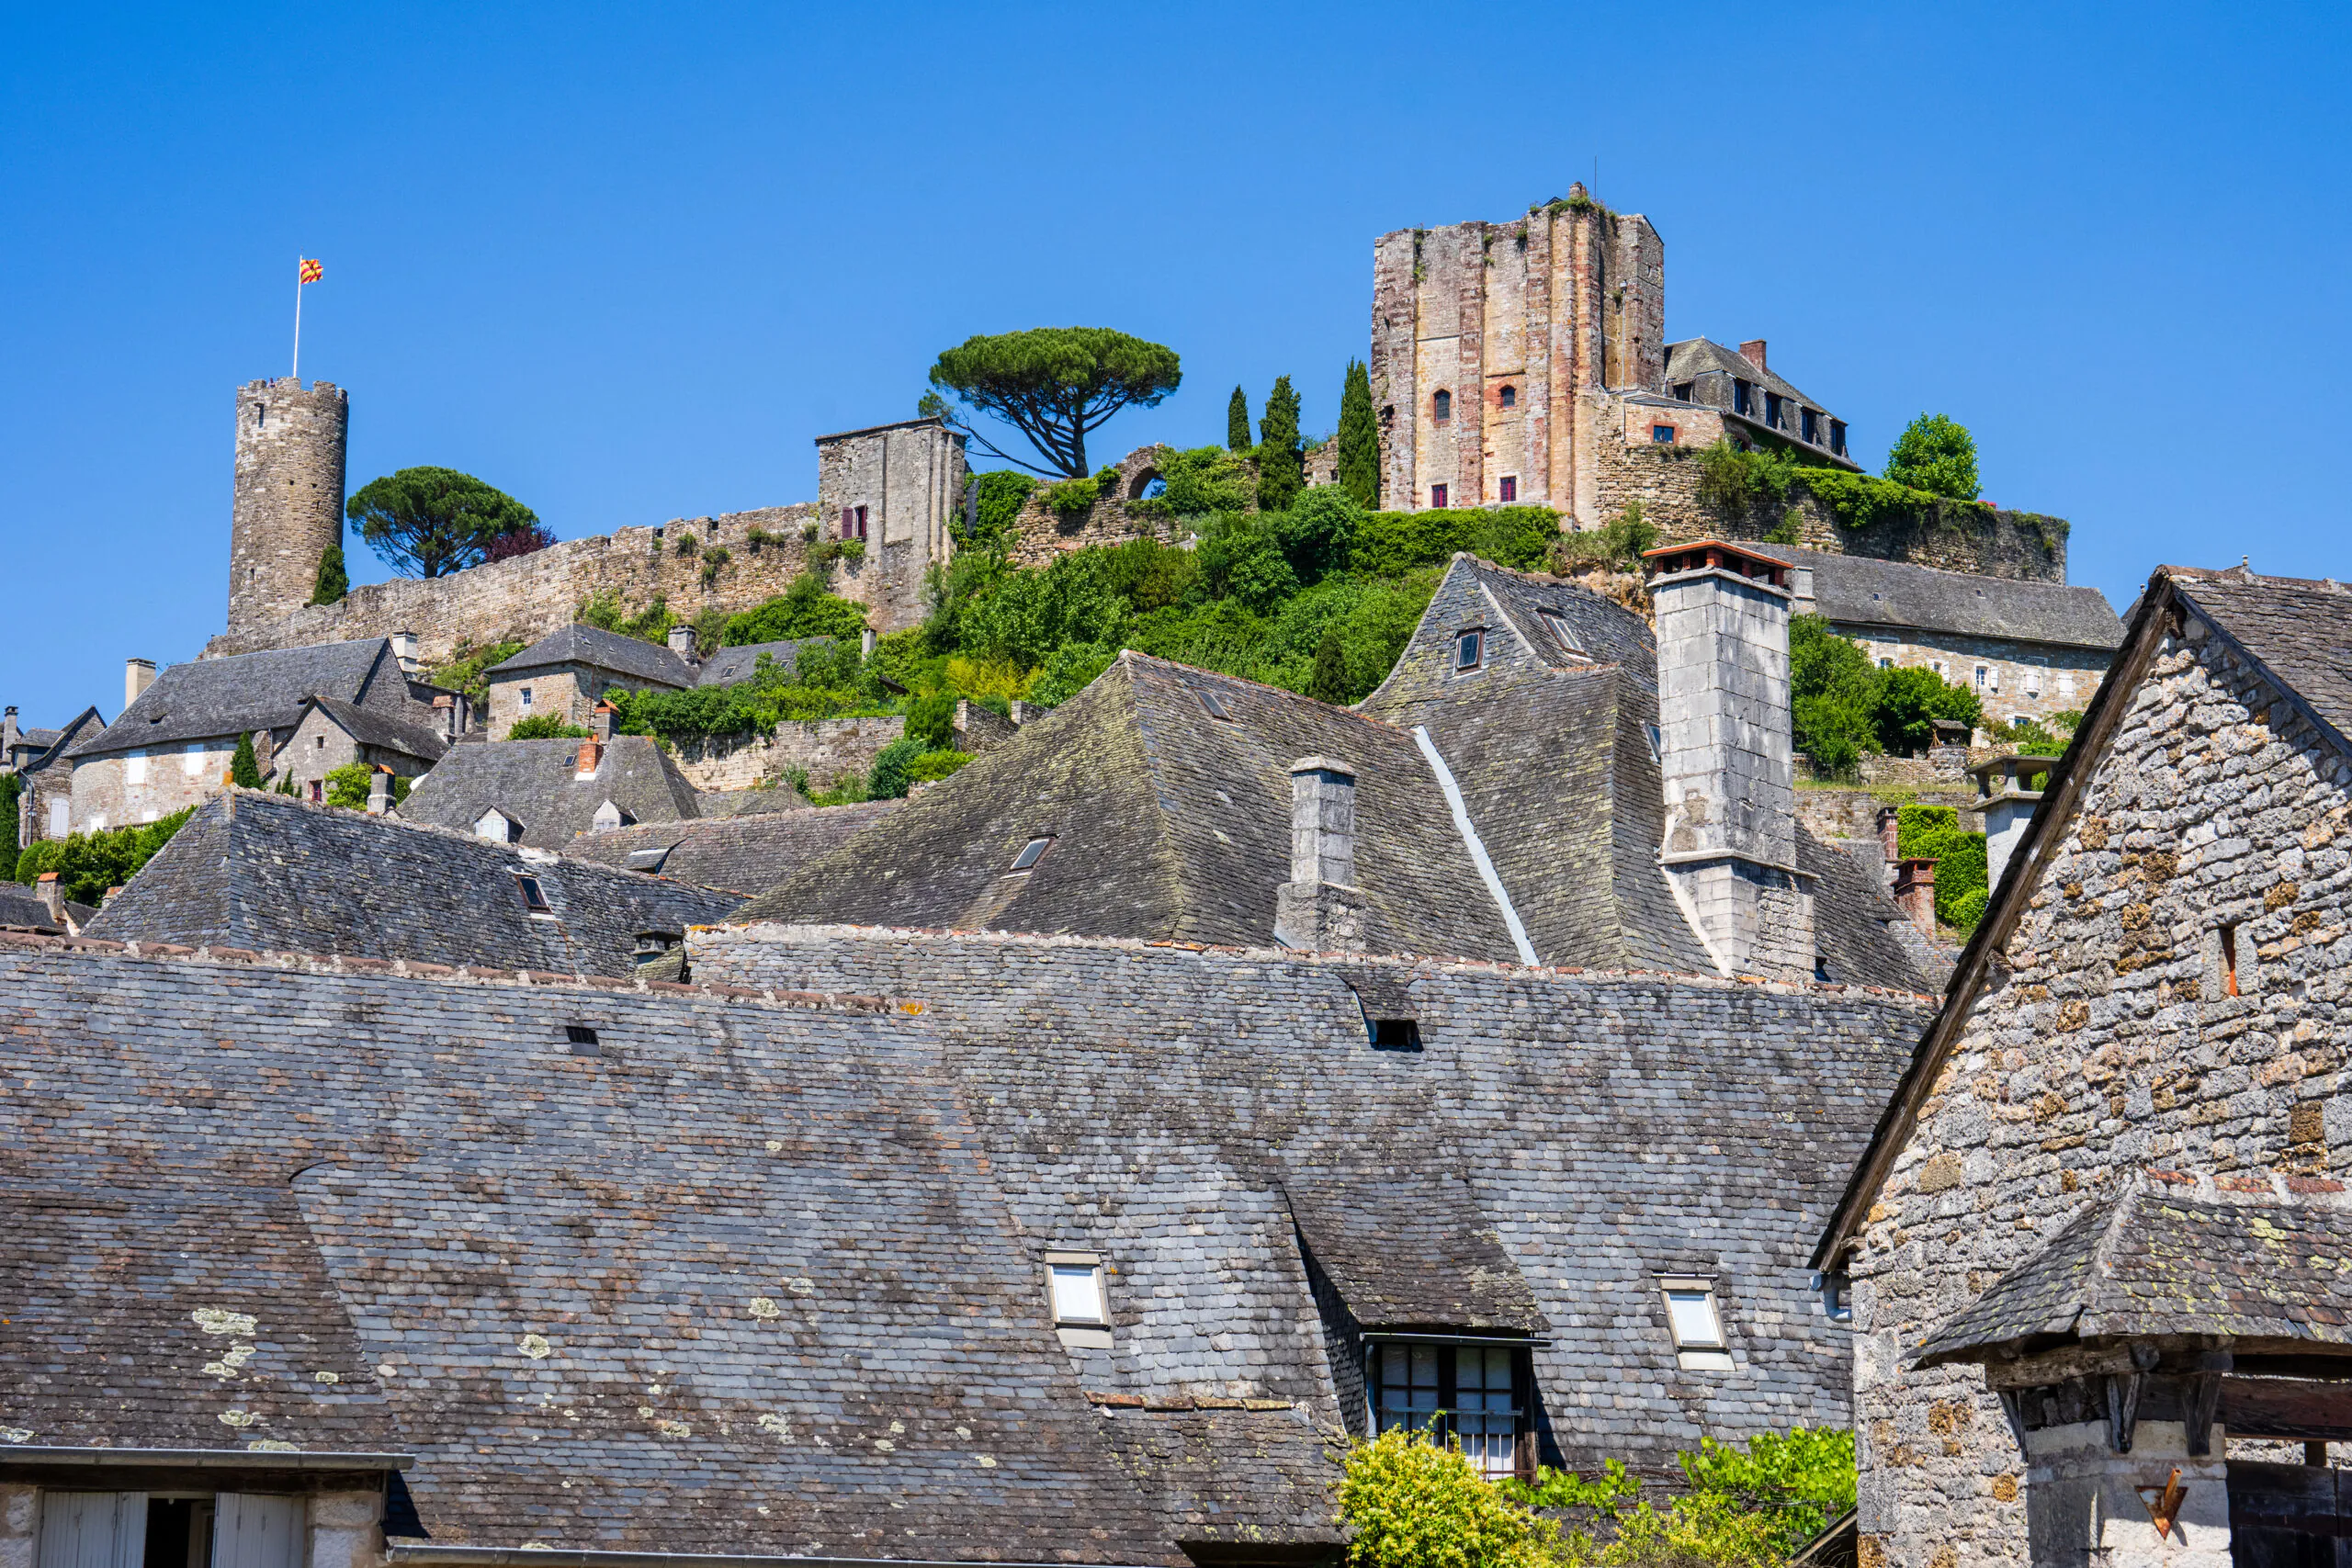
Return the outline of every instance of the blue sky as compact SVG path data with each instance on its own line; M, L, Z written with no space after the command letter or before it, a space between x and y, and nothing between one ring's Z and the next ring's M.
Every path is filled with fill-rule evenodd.
M92 702L115 714L123 658L191 659L224 615L233 389L287 369L295 256L325 260L305 309L302 370L351 389L350 484L420 462L466 468L526 501L560 536L814 496L813 435L910 414L935 352L970 333L1060 322L1118 326L1182 353L1184 389L1098 434L1097 460L1144 441L1218 439L1229 389L1294 376L1312 430L1330 427L1345 360L1365 352L1372 239L1396 228L1512 216L1597 172L1602 199L1649 215L1666 237L1669 333L1770 339L1773 366L1848 419L1870 463L1915 412L1947 412L1977 433L1988 497L2073 520L2073 574L2123 605L2155 562L2234 563L2306 576L2347 575L2345 417L2304 400L2337 381L2347 341L2346 17L2342 8L1585 6L11 6L0 14L0 300L6 300L0 502L15 612L0 623L0 697L43 724ZM355 546L355 577L386 575Z

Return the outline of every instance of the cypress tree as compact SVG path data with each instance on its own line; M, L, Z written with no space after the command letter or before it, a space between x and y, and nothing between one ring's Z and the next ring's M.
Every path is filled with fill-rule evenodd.
M327 547L320 558L311 604L323 605L336 604L348 593L349 585L343 546L339 542Z
M251 732L243 732L240 737L233 754L231 772L232 783L239 787L259 790L263 784Z
M1259 451L1259 507L1263 512L1285 512L1305 486L1303 454L1299 426L1300 402L1286 375L1277 378L1266 402Z
M1347 672L1343 650L1336 631L1327 629L1316 647L1312 671L1306 694L1311 698L1328 703L1344 705L1347 701Z
M1351 359L1346 372L1336 438L1338 482L1367 511L1378 505L1380 453L1378 430L1372 405L1367 369L1362 362Z
M1253 444L1250 438L1250 422L1246 395L1242 388L1237 385L1229 398L1227 448L1237 452L1249 450Z

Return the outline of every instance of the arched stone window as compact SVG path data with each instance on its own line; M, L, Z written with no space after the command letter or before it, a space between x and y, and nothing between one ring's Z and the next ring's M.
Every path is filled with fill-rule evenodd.
M1500 389L1498 399L1499 405L1502 409L1509 410L1515 407L1516 400L1516 390L1514 387L1507 385Z
M1157 469L1147 468L1136 475L1130 484L1127 500L1154 498L1164 495L1166 491L1165 482Z
M1440 389L1434 393L1432 400L1432 412L1434 420L1441 422L1449 421L1451 414L1451 394L1449 390Z

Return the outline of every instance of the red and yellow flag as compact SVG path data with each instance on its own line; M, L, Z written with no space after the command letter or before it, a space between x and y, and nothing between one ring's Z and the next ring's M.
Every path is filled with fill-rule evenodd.
M299 259L299 282L304 284L318 281L322 277L322 262L318 259Z

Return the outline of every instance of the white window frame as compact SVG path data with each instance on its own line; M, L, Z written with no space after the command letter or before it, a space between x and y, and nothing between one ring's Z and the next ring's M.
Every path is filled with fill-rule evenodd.
M1108 1348L1114 1342L1107 1297L1106 1269L1099 1254L1054 1248L1045 1254L1046 1308L1058 1337L1067 1348ZM1084 1293L1091 1284L1093 1315L1082 1315L1086 1307Z
M1724 1325L1720 1304L1713 1278L1661 1275L1657 1287L1680 1369L1684 1371L1726 1371L1736 1370Z
M527 685L518 688L518 704L523 710L529 710L533 705L533 694L531 688Z
M207 751L202 742L194 742L187 745L184 751L183 767L185 775L191 778L200 777L205 771Z
M1485 667L1486 627L1481 625L1458 629L1453 638L1453 672L1458 674L1472 672ZM1472 655L1466 662L1463 658L1465 649Z
M1052 847L1055 840L1055 835L1040 835L1028 840L1016 856L1007 874L1025 874L1031 871Z

